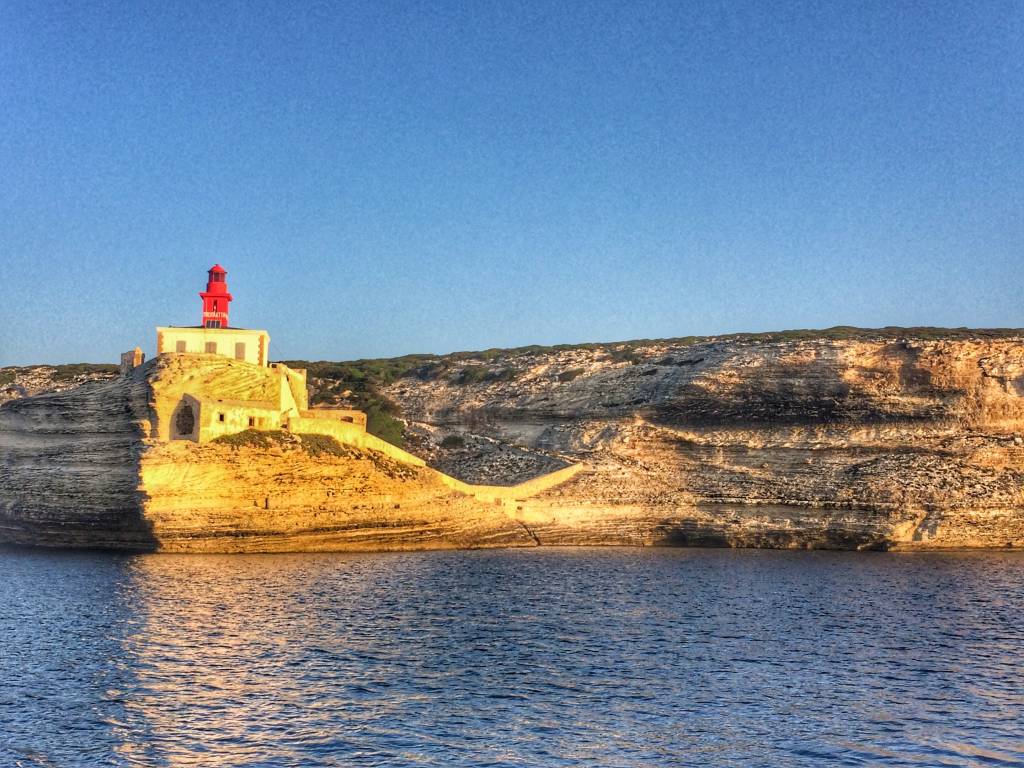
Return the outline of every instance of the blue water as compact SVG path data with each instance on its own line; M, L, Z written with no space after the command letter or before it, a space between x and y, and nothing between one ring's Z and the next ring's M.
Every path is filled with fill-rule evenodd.
M0 766L568 766L1024 765L1024 557L1016 553L891 554L709 550L558 549L365 555L145 556L0 550L3 584L0 618Z

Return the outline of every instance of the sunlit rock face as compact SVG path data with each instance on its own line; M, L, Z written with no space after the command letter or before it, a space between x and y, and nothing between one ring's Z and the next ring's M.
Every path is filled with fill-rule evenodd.
M498 506L485 504L472 497L450 491L427 469L399 464L378 453L347 448L341 456L311 456L297 446L237 449L215 444L201 445L176 441L150 445L141 458L143 512L161 551L250 552L441 549L525 545L534 543L526 529Z
M312 455L293 442L261 448L161 440L160 415L188 391L234 400L265 400L271 371L226 360L158 358L124 378L91 382L67 391L13 400L0 407L0 540L33 544L213 552L611 544L845 548L1024 547L1024 337L985 340L711 341L693 344L597 345L585 349L491 354L486 361L459 358L404 375L386 389L408 420L409 447L435 466L470 482L509 485L582 461L586 468L572 479L536 496L488 503L445 486L431 470L397 463L379 454L350 447L336 455Z
M47 546L207 552L420 549L535 544L525 527L496 506L447 488L429 469L400 464L379 453L346 446L335 454L311 455L297 438L261 448L157 439L165 431L160 421L186 389L211 397L247 400L265 398L275 374L271 369L203 356L165 356L152 361L125 378L91 383L68 391L14 400L0 407L0 541Z
M689 345L655 343L630 349L628 359L613 346L504 356L473 363L491 370L471 376L433 376L430 371L402 378L387 389L416 429L431 435L434 453L444 436L470 434L571 461L584 461L590 470L539 498L525 502L516 513L542 544L681 544L727 546L871 548L1024 545L1024 338L994 340L709 342ZM448 470L458 473L459 460L472 467L482 452L450 451Z

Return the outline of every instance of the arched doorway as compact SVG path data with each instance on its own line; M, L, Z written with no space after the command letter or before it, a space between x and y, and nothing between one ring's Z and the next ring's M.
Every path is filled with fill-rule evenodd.
M191 405L185 401L180 404L174 422L174 437L179 438L192 438L195 427L195 414Z

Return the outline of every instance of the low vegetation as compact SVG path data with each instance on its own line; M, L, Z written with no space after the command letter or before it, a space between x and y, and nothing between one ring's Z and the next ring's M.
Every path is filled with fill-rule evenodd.
M324 455L337 456L353 456L356 452L351 449L342 445L333 437L328 435L312 434L298 434L302 449L311 456L316 457Z
M465 447L465 442L464 438L458 435L447 435L440 443L440 447L446 449L460 449Z
M83 375L87 375L94 374L112 376L119 372L119 365L110 364L79 363L75 364L66 364L54 366L55 371L53 378L60 381L68 381Z
M289 446L299 448L311 456L316 457L327 455L343 457L356 457L361 455L357 449L342 445L333 437L326 435L302 433L294 434L280 430L261 430L249 429L244 431L215 438L210 442L235 448L249 447L263 449Z
M275 446L283 446L289 442L291 438L288 434L280 430L269 430L265 431L252 429L248 429L244 431L215 438L210 442L235 448L248 447L266 449Z
M322 405L343 406L364 411L367 415L367 431L391 444L402 447L404 443L404 425L400 419L400 409L397 404L381 392L380 388L394 381L413 367L423 364L424 360L433 356L413 356L401 358L344 362L332 362L326 361L310 362L298 360L284 361L289 367L306 369L311 391L310 406Z
M450 380L454 384L461 385L496 382L504 382L514 380L516 376L516 369L508 367L497 369L492 369L485 365L478 364L461 368Z
M407 480L415 478L418 474L418 468L397 462L384 454L374 450L364 450L341 444L334 437L318 434L298 433L294 434L279 430L271 430L265 431L250 429L238 433L216 437L211 443L229 446L236 449L246 447L265 449L274 447L300 449L311 457L332 456L369 460L379 472L390 478Z
M458 352L443 355L413 354L393 358L365 359L344 362L289 360L283 362L291 367L307 369L311 386L311 405L334 405L359 409L367 412L369 432L397 446L404 445L404 427L399 406L380 390L403 377L414 376L426 382L444 378L457 386L514 380L518 369L508 363L521 358L566 351L589 350L603 352L613 361L635 364L643 360L638 350L654 345L682 347L711 342L750 344L808 340L934 340L993 339L1024 336L1024 329L1001 328L987 329L889 326L875 329L846 326L837 326L824 329L798 329L758 333L739 333L714 336L689 336L659 339L638 339L619 342L540 345ZM568 382L583 373L583 369L571 369L558 374L559 381ZM690 360L674 361L668 364L686 365Z

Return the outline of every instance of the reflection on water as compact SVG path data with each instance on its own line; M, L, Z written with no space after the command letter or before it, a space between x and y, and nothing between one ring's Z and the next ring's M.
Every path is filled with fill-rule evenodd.
M22 766L663 765L1024 765L1024 689L1018 672L1024 653L1024 557L1012 553L880 554L686 550L579 549L360 555L217 556L149 556L1 551L5 595L0 605L0 765Z

